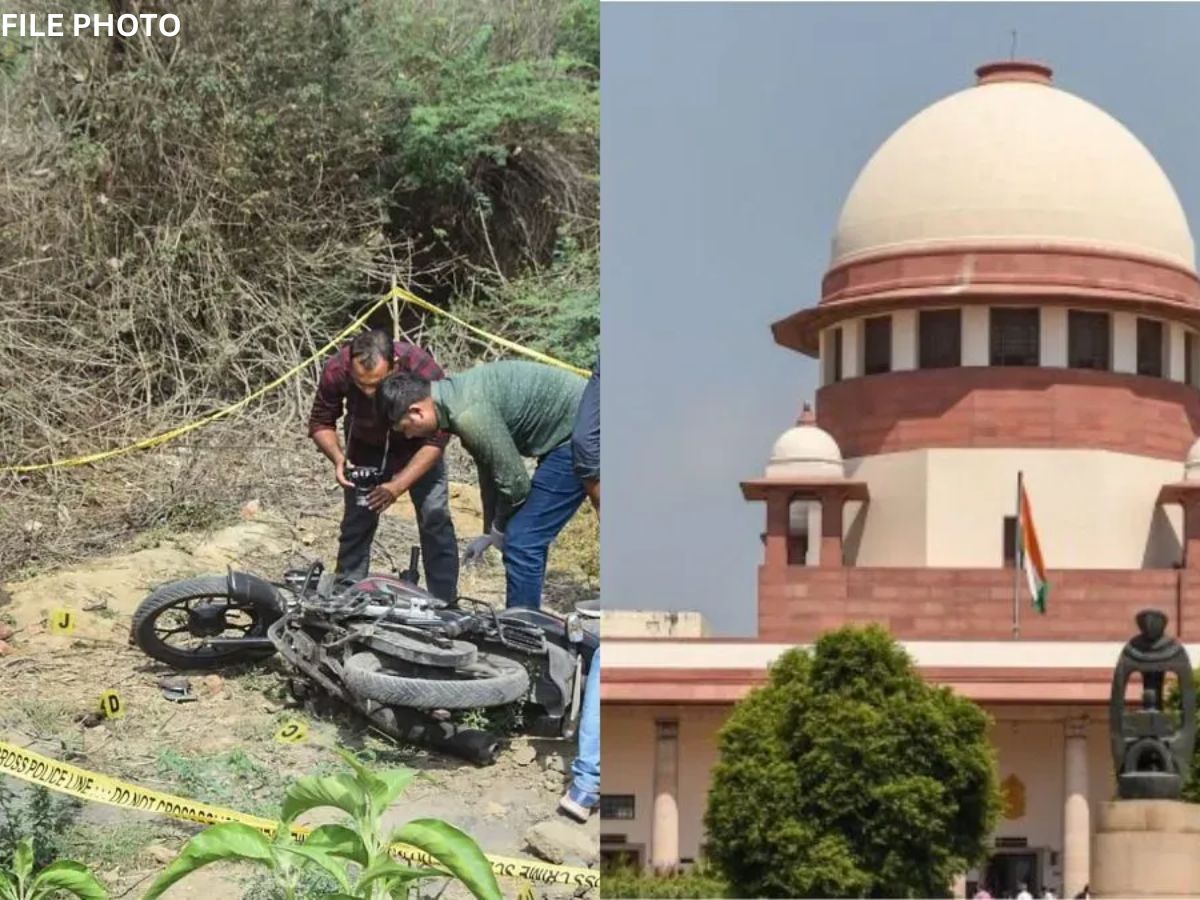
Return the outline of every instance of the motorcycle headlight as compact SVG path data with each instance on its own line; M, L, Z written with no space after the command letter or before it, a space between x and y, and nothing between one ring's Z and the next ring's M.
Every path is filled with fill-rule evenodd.
M566 623L567 635L570 642L577 644L583 640L584 630L580 617L576 613L572 613L567 616Z

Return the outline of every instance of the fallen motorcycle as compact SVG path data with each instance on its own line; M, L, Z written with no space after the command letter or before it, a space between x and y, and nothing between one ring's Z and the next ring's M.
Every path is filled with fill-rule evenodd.
M191 578L160 586L139 605L132 622L131 639L146 655L181 670L211 670L281 655L298 675L289 681L294 698L315 699L312 689L361 713L392 739L426 746L484 765L495 762L500 740L493 732L454 721L454 712L519 705L524 732L538 737L571 739L577 731L582 691L599 638L577 613L562 617L540 610L518 609L497 610L467 597L450 606L419 587L417 571L419 551L413 550L408 571L349 581L325 570L321 562L286 572L279 583L241 572Z

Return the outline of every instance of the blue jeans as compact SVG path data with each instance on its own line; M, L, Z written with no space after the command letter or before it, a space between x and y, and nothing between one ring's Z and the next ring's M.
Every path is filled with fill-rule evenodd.
M506 569L506 607L540 608L549 547L579 508L585 498L585 490L582 482L574 470L571 445L567 442L542 458L532 479L530 492L527 499L508 522L504 530L505 539L503 557Z
M600 651L598 647L593 657L583 695L583 705L578 734L579 754L572 764L575 790L586 795L589 806L599 803L601 746L600 731L600 676L601 672Z

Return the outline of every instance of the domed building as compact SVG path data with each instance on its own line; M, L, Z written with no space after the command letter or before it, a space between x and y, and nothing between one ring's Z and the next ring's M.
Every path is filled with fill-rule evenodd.
M1095 806L1114 796L1106 717L1112 670L1139 608L1162 608L1176 637L1191 642L1200 624L1200 296L1188 220L1166 174L1136 137L1103 110L1055 86L1048 66L1010 60L979 67L976 84L923 109L888 138L865 165L844 202L818 301L771 326L776 343L817 360L821 376L814 409L778 438L762 476L742 483L745 499L765 505L764 553L758 576L758 637L751 640L628 637L605 627L603 848L661 866L685 864L701 854L704 808L718 729L734 703L765 679L767 665L783 651L845 624L882 623L909 650L925 677L980 702L996 721L992 733L1007 801L987 870L964 873L956 894L969 896L983 879L995 895L1022 882L1070 898L1090 882L1089 850ZM1035 613L1023 580L1014 591L1018 476L1033 510L1050 590L1046 614Z

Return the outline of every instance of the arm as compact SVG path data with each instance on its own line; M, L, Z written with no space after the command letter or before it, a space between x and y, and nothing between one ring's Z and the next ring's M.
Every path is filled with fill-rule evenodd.
M405 493L418 481L433 469L443 456L443 450L441 446L427 445L419 448L407 464L389 483L395 490L398 495Z
M600 400L599 361L588 383L581 398L572 437L572 447L575 471L584 484L585 490L595 509L599 514L600 486Z
M335 430L331 428L322 428L311 433L312 439L318 448L332 464L340 468L345 461L345 456L343 452Z
M489 534L495 518L497 495L495 484L491 472L477 464L480 492L481 506L483 518L483 534Z
M319 449L334 466L336 480L344 487L352 487L343 474L343 466L347 462L337 437L336 424L343 412L344 391L340 385L338 361L336 357L327 362L323 369L309 418L308 429L309 435Z
M367 498L367 506L376 512L381 512L393 503L434 467L442 457L443 451L441 447L433 446L427 444L416 451L407 464L389 481L375 488Z
M530 479L523 460L503 420L491 407L479 406L466 411L458 420L457 432L464 446L472 456L480 473L481 490L486 504L489 485L494 494L494 509L490 520L485 516L485 530L492 528L503 531L514 509L525 501L530 491Z

